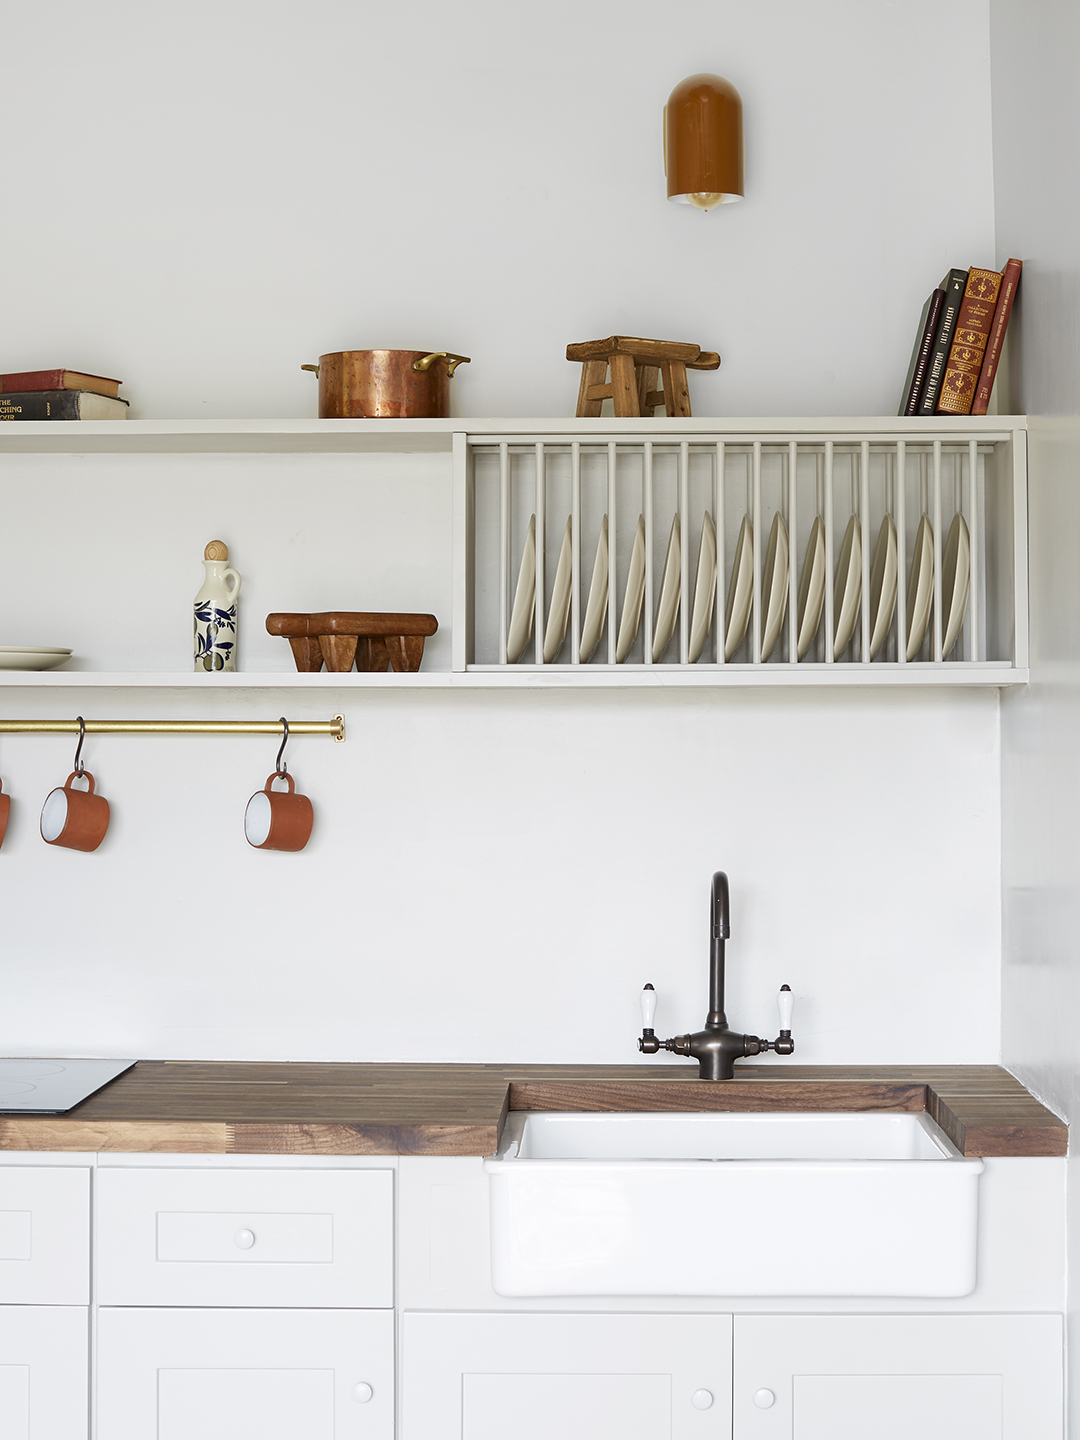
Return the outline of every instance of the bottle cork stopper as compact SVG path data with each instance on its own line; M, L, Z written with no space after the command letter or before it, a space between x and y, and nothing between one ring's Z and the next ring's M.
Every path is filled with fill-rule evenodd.
M206 545L204 553L204 559L208 561L227 561L229 557L227 544L219 540L213 540Z

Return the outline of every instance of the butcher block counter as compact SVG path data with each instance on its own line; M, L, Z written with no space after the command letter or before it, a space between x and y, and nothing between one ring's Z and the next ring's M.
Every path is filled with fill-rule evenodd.
M740 1065L732 1082L699 1081L696 1066L209 1062L144 1061L64 1116L0 1115L0 1150L97 1151L241 1154L482 1156L493 1154L508 1110L640 1111L883 1110L927 1111L965 1156L1059 1156L1067 1153L1067 1126L1007 1071L997 1066L904 1067Z

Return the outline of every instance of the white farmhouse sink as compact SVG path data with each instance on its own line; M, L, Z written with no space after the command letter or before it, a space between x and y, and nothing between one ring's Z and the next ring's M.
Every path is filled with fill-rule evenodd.
M984 1162L964 1159L940 1129L923 1113L739 1113L599 1114L520 1112L509 1115L497 1156L484 1162L490 1184L493 1285L505 1296L757 1296L954 1297L969 1294L975 1287L978 1183Z

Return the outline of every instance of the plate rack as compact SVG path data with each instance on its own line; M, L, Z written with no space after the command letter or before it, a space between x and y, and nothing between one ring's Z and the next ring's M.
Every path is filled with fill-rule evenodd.
M635 435L621 428L604 433L470 434L457 455L456 557L459 598L453 667L521 683L530 671L538 683L1013 684L1027 680L1026 437L1013 421L871 425L735 428ZM871 597L875 548L886 514L892 516L897 538L895 605L884 642L871 656ZM970 538L970 588L957 640L945 654L947 533L959 514ZM908 658L909 582L919 524L924 514L932 530L933 582L930 618L920 647ZM811 647L798 659L799 591L815 517L824 525L825 584L821 615ZM763 584L769 539L779 514L789 542L783 621L771 654L763 654ZM728 594L744 517L752 528L752 601L745 637L733 651L727 645ZM506 647L530 517L535 517L536 576L531 637L516 663ZM836 588L844 536L853 515L861 528L861 559L848 583L862 592L850 642L838 651L834 639L844 587ZM615 656L639 515L645 530L644 595L636 640L621 664ZM572 538L570 604L566 637L552 663L544 664L544 642L567 520ZM677 569L678 615L671 642L653 657L654 629L674 516L679 518L682 541ZM598 541L605 516L608 536L606 613L600 641L589 658L581 653L582 628L592 588ZM706 514L716 526L716 574L706 599L697 572ZM709 635L696 662L689 660L692 619L710 610Z

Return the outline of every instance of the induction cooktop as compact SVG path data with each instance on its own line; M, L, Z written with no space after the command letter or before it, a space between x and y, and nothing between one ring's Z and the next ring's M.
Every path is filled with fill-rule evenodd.
M45 1059L0 1057L0 1114L15 1113L61 1114L69 1111L136 1064L134 1060L75 1058L49 1058Z

